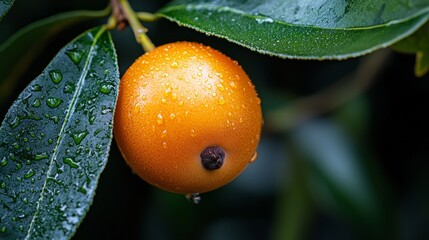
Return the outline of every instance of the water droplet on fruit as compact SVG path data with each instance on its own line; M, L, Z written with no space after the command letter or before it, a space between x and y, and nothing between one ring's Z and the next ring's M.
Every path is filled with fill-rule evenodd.
M190 130L191 137L195 137L196 135L196 131L193 129Z
M253 164L254 160L255 162L258 156L257 152L255 152L251 158L250 161L251 164L252 162Z
M172 67L170 68L178 68L179 66L177 62L172 62L170 66Z
M170 114L170 119L173 120L175 119L176 115L173 113Z
M162 140L163 139L167 137L167 130L163 130L162 134L161 135Z
M164 149L168 149L166 148L168 147L166 142L162 142L164 143L162 145Z
M224 105L226 101L225 100L222 96L221 96L218 101L219 105Z
M53 83L58 84L62 81L63 77L61 71L59 70L51 70L49 73L49 75Z
M202 199L200 194L198 193L191 193L193 194L189 194L185 195L186 198L190 203L195 204L199 204L201 200Z
M162 125L164 121L163 118L162 114L160 112L157 116L157 120L156 120L158 125Z
M216 85L217 87L220 91L224 91L225 89L225 87L221 84Z

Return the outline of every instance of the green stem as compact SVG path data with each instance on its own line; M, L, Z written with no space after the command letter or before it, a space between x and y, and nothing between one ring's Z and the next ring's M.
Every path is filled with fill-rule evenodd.
M143 48L146 52L149 52L155 48L154 44L151 41L146 34L147 30L140 22L135 12L131 7L127 0L120 0L120 2L123 8L126 17L133 31L136 38L137 42L141 44Z
M137 12L136 14L138 19L144 22L152 22L158 20L160 17L158 15L148 12Z
M118 27L123 29L124 17L132 29L134 33L137 42L141 44L145 52L149 52L155 48L155 46L146 34L147 30L144 26L140 23L139 18L136 13L132 8L127 0L113 0L112 3L113 7L116 8L116 18L120 17L122 19L116 19L117 24L123 24ZM150 14L145 14L147 18Z

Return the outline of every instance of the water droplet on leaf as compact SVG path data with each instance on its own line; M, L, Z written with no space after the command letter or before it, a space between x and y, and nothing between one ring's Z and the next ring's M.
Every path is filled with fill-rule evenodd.
M74 159L69 157L67 157L63 159L63 162L68 165L72 168L79 168L79 166L75 161L74 163Z
M89 131L87 130L83 130L85 131L73 133L73 137L72 135L75 144L80 144L85 137L89 134Z
M55 108L59 106L62 102L62 99L57 98L53 97L49 97L46 101L47 106L51 108Z
M68 56L75 64L79 64L81 61L83 57L83 53L80 51L76 49L66 50L66 55L68 55Z
M56 69L57 70L51 70L49 73L49 75L52 81L56 84L58 84L62 81L63 77L61 71Z
M35 175L35 171L33 169L29 169L29 170L24 176L25 179L27 179Z

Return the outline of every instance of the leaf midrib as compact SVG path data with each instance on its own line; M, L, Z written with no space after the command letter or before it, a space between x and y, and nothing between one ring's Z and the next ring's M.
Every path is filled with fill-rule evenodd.
M102 26L95 36L92 44L89 50L88 56L85 62L85 64L79 79L75 93L73 95L71 103L69 107L62 126L60 130L58 139L54 149L52 156L49 161L49 165L48 170L46 173L46 178L39 197L35 211L25 238L25 240L29 239L32 231L34 227L35 221L40 210L41 203L43 199L43 195L47 187L48 178L51 174L54 160L57 157L58 153L57 151L61 144L67 124L69 123L69 120L73 113L72 112L76 105L77 99L81 92L83 88L83 83L88 72L89 67L94 57L93 50L101 35L108 29L104 26Z
M333 30L354 31L367 30L378 28L387 27L391 25L398 24L405 22L420 16L424 14L429 13L429 6L424 8L412 15L399 19L391 20L388 22L376 25L369 26L351 27L346 28L334 27L325 27L310 25L303 25L293 24L279 20L271 19L278 24L292 27L303 28L315 28L322 29ZM219 11L230 12L235 14L242 15L246 17L255 19L258 18L263 19L267 19L271 17L253 15L239 9L226 6L221 6L205 3L203 4L197 4L175 5L169 6L161 10L158 14L165 16L162 12L164 12L187 9L201 9L209 11L214 10Z

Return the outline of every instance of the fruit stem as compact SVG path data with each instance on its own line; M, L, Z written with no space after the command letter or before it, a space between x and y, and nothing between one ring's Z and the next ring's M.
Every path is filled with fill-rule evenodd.
M137 14L132 8L127 0L111 0L111 4L113 8L113 16L115 19L115 21L117 24L118 29L121 30L125 28L126 24L129 24L133 31L137 42L142 45L145 52L149 52L155 48L155 46L146 34L148 30L140 23L139 19L151 19L151 21L157 20L154 14L151 18L149 13L141 14ZM109 21L108 26L111 26ZM137 15L142 15L140 17Z
M152 22L158 20L160 17L159 16L149 12L137 12L136 14L138 19L144 22Z

